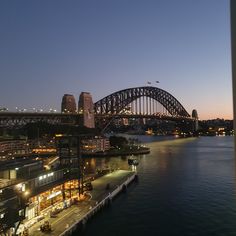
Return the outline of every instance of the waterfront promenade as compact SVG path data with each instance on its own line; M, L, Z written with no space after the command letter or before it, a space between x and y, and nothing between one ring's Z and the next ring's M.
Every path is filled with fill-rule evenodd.
M136 173L131 171L122 170L118 170L97 179L92 182L93 186L93 190L87 193L88 198L73 205L59 213L53 218L47 217L39 222L38 222L29 228L29 235L41 236L46 234L40 231L40 225L44 223L47 219L51 225L52 229L51 233L46 233L55 236L67 234L69 236L70 232L76 229L78 223L83 220L83 224L87 219L86 215L90 214L90 216L94 214L94 211L97 211L98 206L106 199L114 197L125 185L129 180L133 179ZM109 183L109 189L106 188Z

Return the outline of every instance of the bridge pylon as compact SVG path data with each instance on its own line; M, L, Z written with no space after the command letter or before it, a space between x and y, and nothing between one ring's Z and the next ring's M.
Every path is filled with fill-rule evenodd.
M94 104L93 103L91 94L87 92L82 92L80 95L78 105L78 113L81 114L82 114L82 125L88 128L95 128L94 108Z

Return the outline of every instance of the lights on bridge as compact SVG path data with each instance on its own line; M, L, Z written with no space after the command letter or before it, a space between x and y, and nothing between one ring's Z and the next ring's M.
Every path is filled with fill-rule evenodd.
M39 180L41 180L45 179L54 175L54 172L52 172L41 176L39 176Z
M52 113L56 113L57 111L57 109L51 108L47 110L40 108L32 107L34 108L23 108L15 107L15 111L17 112L25 113L23 112L32 113L43 113L41 112L49 113L47 112ZM0 112L9 112L9 109L7 108L1 108L0 106ZM10 111L13 112L14 112L14 111Z
M0 106L0 112L7 112L8 110L8 108L3 107L1 108Z
M21 108L21 109L17 107L15 108L17 112L26 112L28 110L25 108Z
M51 108L50 107L49 112L53 112L51 113L56 112L58 111L55 109Z

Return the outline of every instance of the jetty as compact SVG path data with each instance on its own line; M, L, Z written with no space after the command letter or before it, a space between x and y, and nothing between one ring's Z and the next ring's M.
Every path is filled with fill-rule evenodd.
M133 171L123 170L118 170L108 174L97 179L92 182L93 190L84 193L87 195L86 200L79 201L78 203L72 205L68 208L57 214L57 216L53 218L49 216L42 221L35 224L28 229L28 235L39 236L45 235L45 232L40 231L40 227L44 221L49 222L51 229L47 234L54 236L62 236L71 235L75 231L85 226L88 220L92 217L105 206L109 205L114 197L121 192L126 190L127 186L133 181L137 178L137 173Z

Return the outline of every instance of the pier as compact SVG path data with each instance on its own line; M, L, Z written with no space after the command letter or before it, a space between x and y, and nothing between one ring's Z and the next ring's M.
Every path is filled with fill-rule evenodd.
M125 190L130 183L137 177L137 173L132 171L122 170L118 170L101 177L97 179L92 182L93 190L84 193L87 195L87 199L72 205L68 208L59 213L53 218L49 216L29 227L29 235L40 236L45 235L45 232L40 231L40 227L45 221L49 221L50 226L51 224L52 231L46 234L54 236L58 236L71 235L75 231L80 228L84 226L91 217L105 206L110 204L112 200L116 195Z

